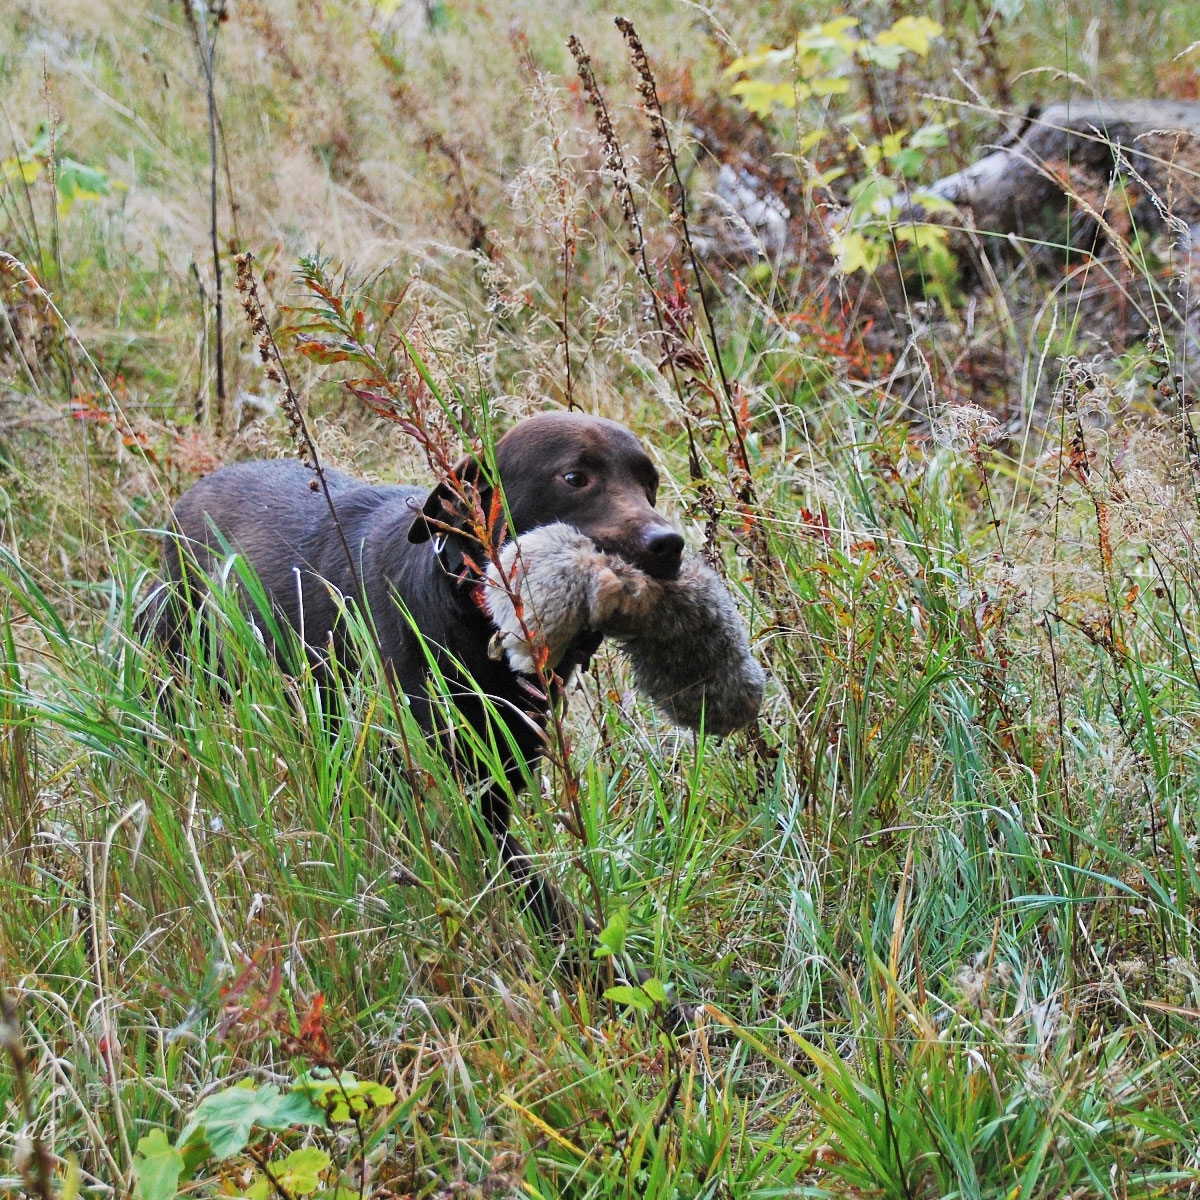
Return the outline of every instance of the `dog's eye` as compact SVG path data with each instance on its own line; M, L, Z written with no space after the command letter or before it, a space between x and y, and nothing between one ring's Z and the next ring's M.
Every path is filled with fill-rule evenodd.
M583 471L574 470L565 473L562 478L570 487L579 489L585 487L589 482L589 476Z

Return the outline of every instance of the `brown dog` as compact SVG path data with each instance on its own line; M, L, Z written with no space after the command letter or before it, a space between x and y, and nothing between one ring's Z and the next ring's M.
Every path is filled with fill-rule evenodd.
M471 456L456 465L455 479L433 487L369 486L337 470L324 471L336 519L313 471L296 461L261 461L228 466L201 480L177 502L163 552L162 585L148 615L154 636L180 658L187 610L204 592L203 576L215 574L231 547L254 569L276 614L299 633L315 660L324 656L331 640L343 658L347 647L330 586L369 609L385 664L408 697L426 733L441 734L426 686L429 677L428 646L461 714L485 740L507 749L506 731L489 728L498 714L518 752L506 761L507 788L497 782L485 794L482 815L512 876L525 886L529 905L544 926L558 926L568 918L549 887L532 871L526 852L509 832L509 792L523 785L525 765L542 754L549 702L535 681L488 655L494 628L474 595L487 564L478 536L491 511L497 481L507 510L506 529L492 529L493 544L555 521L575 527L604 552L618 556L656 579L673 580L680 570L684 540L655 509L658 472L636 437L620 423L575 413L547 413L519 422L495 445L496 480ZM556 667L563 677L594 655L602 636L590 629L576 638ZM457 762L478 773L480 766L453 749Z

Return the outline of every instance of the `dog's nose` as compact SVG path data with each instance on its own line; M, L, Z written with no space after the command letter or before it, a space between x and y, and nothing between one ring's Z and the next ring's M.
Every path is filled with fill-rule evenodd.
M660 526L648 529L643 535L643 544L646 557L647 569L650 574L662 578L672 578L679 572L684 545L684 540L681 534L667 527Z

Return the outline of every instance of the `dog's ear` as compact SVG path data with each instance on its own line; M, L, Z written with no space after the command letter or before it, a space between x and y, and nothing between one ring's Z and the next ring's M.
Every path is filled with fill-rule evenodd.
M478 460L473 455L466 455L452 467L452 479L441 481L431 490L409 530L408 541L414 543L426 542L440 534L458 532L473 536L479 512L488 520L492 502L493 488L485 476Z

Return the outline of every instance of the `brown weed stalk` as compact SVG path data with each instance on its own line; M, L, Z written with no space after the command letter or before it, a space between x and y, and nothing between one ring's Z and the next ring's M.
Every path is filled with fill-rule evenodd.
M258 341L258 351L268 379L282 389L281 405L289 419L289 434L300 451L301 458L315 473L309 485L314 491L321 490L326 501L355 585L358 600L365 597L357 564L341 524L318 451L262 303L253 270L253 254L246 252L236 257L238 291L242 296L243 310ZM407 778L415 790L419 776L402 723L397 723ZM398 718L403 708L390 671L385 666L383 675L393 709ZM382 662L382 652L372 623L367 620L366 625L377 655Z
M28 1145L18 1142L13 1164L21 1174L26 1192L38 1200L54 1200L53 1180L54 1159L35 1127L35 1115L29 1083L28 1058L21 1038L19 1021L15 1002L4 988L0 985L0 1046L8 1058L12 1072L14 1095L23 1120L30 1131Z
M684 342L673 330L681 328L681 314L672 312L660 292L651 268L642 219L634 197L632 183L611 118L587 54L578 38L573 34L568 41L587 100L592 109L605 154L605 169L612 178L625 222L632 235L627 250L646 289L661 350L660 370L665 369L680 405L681 418L687 440L689 476L697 491L697 504L705 519L704 557L715 567L720 567L717 540L721 509L714 486L707 478L698 448L691 407L680 371L683 364L680 349Z
M298 276L317 303L292 310L305 319L288 329L301 353L318 363L352 363L360 373L342 382L357 399L378 416L396 424L419 445L435 478L449 487L466 519L470 537L479 544L479 562L467 556L466 563L481 580L493 564L524 626L520 597L502 569L500 555L506 536L506 517L501 490L495 487L489 504L483 504L479 491L459 467L438 426L437 414L450 415L446 400L442 398L418 350L403 332L396 330L393 352L403 358L408 369L397 373L391 354L383 356L367 333L370 322L365 311L347 298L345 280L330 279L323 259L302 259ZM581 808L581 777L572 762L572 749L561 704L550 703L545 751L548 762L562 775L567 813L561 823L573 838L586 842L586 827ZM528 685L541 701L562 696L560 682L542 652L538 657L538 680ZM583 866L600 912L600 887L590 866ZM455 533L453 527L431 518L431 524ZM522 634L532 641L533 630L525 625ZM271 344L272 359L278 363L278 350ZM468 433L455 422L465 443ZM396 309L393 303L387 316L389 323ZM476 452L476 459L484 465L484 453Z
M635 200L632 183L618 138L588 55L577 36L571 35L567 42L588 102L592 110L605 155L604 169L612 179L625 223L632 236L627 249L650 299L665 366L680 404L688 446L689 474L694 483L703 483L704 472L697 447L683 383L680 377L662 302L651 268L642 219ZM715 521L715 513L709 517Z
M257 340L258 350L267 378L281 389L281 405L289 421L289 435L298 448L302 461L314 471L315 478L309 486L323 492L340 539L355 586L361 593L361 583L356 562L339 519L317 448L263 307L253 270L253 254L246 252L236 256L237 277L236 284L248 322Z
M749 509L755 505L755 492L740 417L731 385L724 368L713 316L703 286L703 276L694 247L688 221L688 197L664 113L659 99L656 80L643 44L631 21L619 16L614 21L628 44L633 64L639 79L638 89L642 99L642 110L648 120L655 154L661 166L668 171L671 182L671 222L679 234L708 331L711 348L711 361L716 373L725 405L729 438L741 477L737 491L738 499Z
M710 352L708 359L716 375L721 397L714 396L710 382L704 381L704 389L712 399L718 423L724 428L726 441L733 454L735 468L729 481L742 518L742 527L749 543L754 585L759 594L777 610L791 603L779 590L777 565L762 521L744 434L747 416L744 394L736 383L730 381L725 370L713 312L704 285L704 275L693 243L688 216L688 196L648 55L633 23L623 17L614 20L626 41L638 80L643 112L649 122L655 153L670 179L670 219L679 236L708 333ZM707 547L709 559L716 560L715 545ZM709 539L715 533L710 522ZM703 365L705 356L695 355ZM677 280L676 292L683 292Z
M1188 466L1193 500L1200 515L1200 435L1197 431L1196 421L1200 411L1190 390L1184 386L1184 379L1180 376L1176 376L1176 383L1181 431L1183 435L1185 460Z
M223 344L223 288L218 225L218 182L219 168L218 141L219 117L216 104L214 66L217 37L221 25L226 19L226 0L209 0L204 12L205 24L203 30L190 0L181 0L181 7L190 30L203 73L207 110L209 153L209 175L210 239L214 276L215 351L217 406L215 428L218 435L222 435L226 413L226 391Z
M1110 506L1095 478L1093 469L1094 451L1088 446L1080 410L1080 396L1094 388L1095 381L1090 370L1073 355L1063 364L1067 379L1062 394L1064 417L1069 417L1071 421L1068 464L1069 472L1080 485L1092 505L1096 518L1097 544L1105 595L1105 628L1093 631L1091 638L1121 662L1129 652L1122 633L1112 541Z

